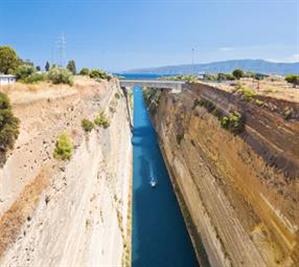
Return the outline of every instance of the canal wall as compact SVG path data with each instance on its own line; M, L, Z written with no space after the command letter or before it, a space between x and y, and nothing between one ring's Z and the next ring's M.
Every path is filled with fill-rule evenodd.
M145 95L153 123L159 137L160 146L184 215L196 251L202 266L206 265L206 258L212 266L297 266L299 262L298 234L299 214L298 206L299 198L298 190L299 148L299 122L298 118L299 104L261 96L248 96L239 92L231 93L203 84L194 84L185 88L181 94L175 94L146 90Z
M14 112L21 122L20 135L4 166L0 170L0 266L131 266L131 220L132 154L130 122L128 117L126 100L117 80L97 82L88 78L78 77L72 87L61 85L56 86L44 84L35 90L25 87L20 90L11 87L8 93L13 104ZM74 151L70 161L59 161L52 158L57 136L63 132L67 133L74 142ZM88 134L81 128L81 119L93 120L103 110L111 124L108 128L97 127Z

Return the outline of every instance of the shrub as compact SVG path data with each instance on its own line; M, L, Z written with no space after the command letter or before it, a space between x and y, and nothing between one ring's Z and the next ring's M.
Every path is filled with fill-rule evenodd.
M72 73L68 70L66 69L53 67L49 72L48 77L49 80L53 82L53 84L66 84L73 85L73 77Z
M15 72L16 79L20 80L24 80L36 72L36 70L33 66L29 65L22 65L18 66Z
M90 78L99 79L105 79L109 81L110 79L111 81L112 76L104 71L97 69L92 69L89 74Z
M198 77L195 75L177 75L175 76L170 76L161 78L163 79L177 81L186 81L190 83L196 83L198 81Z
M299 75L289 75L285 77L285 79L288 83L292 83L294 88L297 86L295 85L299 85Z
M200 99L199 101L199 105L205 107L209 113L210 113L214 111L216 107L214 103L212 101L204 99Z
M58 138L56 142L55 149L53 155L55 159L62 160L70 160L71 157L73 152L73 144L71 139L66 133L62 133Z
M42 73L34 73L32 74L23 80L26 83L35 83L41 81L43 81L47 79L47 75Z
M6 94L0 92L0 149L5 155L8 150L8 149L12 149L17 138L19 134L19 119L17 118L13 115L11 105L9 99Z
M224 81L229 80L227 81L235 80L235 78L232 74L228 73L218 73L217 78L218 81Z
M90 72L91 71L87 68L82 68L79 74L85 76L89 76Z
M220 120L221 126L226 129L227 129L236 134L239 133L241 133L244 129L244 119L242 115L238 112L237 111L233 111L227 116L223 116Z
M256 92L250 88L246 87L240 86L240 89L238 89L238 92L241 93L246 101L249 102L256 96Z
M76 68L76 64L74 60L70 60L68 63L66 68L74 75L76 75L77 71Z
M264 101L257 99L255 101L256 105L261 106L265 105L264 104Z
M244 72L240 69L235 69L232 73L232 74L235 78L239 80L241 78L244 76Z
M85 132L91 132L94 128L94 123L91 121L87 119L83 119L81 122L81 125Z
M115 93L115 95L116 99L120 99L120 94L119 93Z
M102 127L106 129L107 128L110 126L110 123L108 119L102 111L95 119L94 122L94 124L100 127Z

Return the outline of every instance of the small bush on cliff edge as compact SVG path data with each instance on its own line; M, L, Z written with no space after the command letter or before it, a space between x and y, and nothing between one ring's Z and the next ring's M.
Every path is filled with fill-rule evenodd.
M0 93L0 148L1 158L1 163L3 163L2 161L5 161L6 152L10 149L12 149L17 138L19 134L19 119L14 116L13 114L11 105L9 99L7 95L1 92Z
M109 127L110 125L110 123L108 119L104 113L102 112L95 118L94 123L95 125L105 128L105 129Z
M59 68L55 67L51 69L48 74L48 79L54 83L52 84L64 84L73 85L73 76L71 72L69 70L61 68Z
M236 134L241 133L244 129L244 119L242 115L238 112L236 111L232 111L228 116L224 116L220 119L221 125L223 128L227 129Z
M87 119L83 119L81 122L81 125L85 132L91 132L94 128L94 123L91 121Z
M58 138L56 142L55 149L53 155L55 159L62 160L70 160L71 157L73 152L73 144L71 139L66 133L62 133Z

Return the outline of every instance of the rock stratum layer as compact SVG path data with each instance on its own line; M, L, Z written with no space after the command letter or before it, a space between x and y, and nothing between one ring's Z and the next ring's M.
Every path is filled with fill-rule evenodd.
M181 94L173 94L167 91L159 92L147 91L145 95L149 108L154 126L158 134L161 148L191 236L201 265L222 266L270 266L299 266L299 235L298 231L299 217L299 184L299 104L260 96L256 99L249 99L238 93L229 93L207 85L196 84L188 86ZM244 125L242 131L235 133L221 127L221 119L235 111L242 115Z
M8 92L12 100L15 114L21 121L20 135L4 166L0 170L0 266L113 266L130 265L130 220L132 148L130 141L131 134L128 120L126 102L117 80L99 83L88 79L78 78L73 87L57 86L49 86L38 91L27 90L12 91ZM70 161L63 162L53 159L53 152L57 136L66 131L74 141L75 149ZM110 128L104 129L99 127L87 134L81 127L81 120L85 118L93 120L100 111L104 110L110 121Z

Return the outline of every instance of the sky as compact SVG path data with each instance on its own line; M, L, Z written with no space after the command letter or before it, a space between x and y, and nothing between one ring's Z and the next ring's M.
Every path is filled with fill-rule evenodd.
M74 59L78 68L85 67L96 67L111 71L121 71L136 68L183 64L202 63L232 59L264 59L277 62L292 62L299 61L299 0L166 0L0 0L0 45L9 45L15 49L21 58L31 60L37 65L44 67L46 61L59 63L61 59L61 38L65 35L65 43L63 62Z

